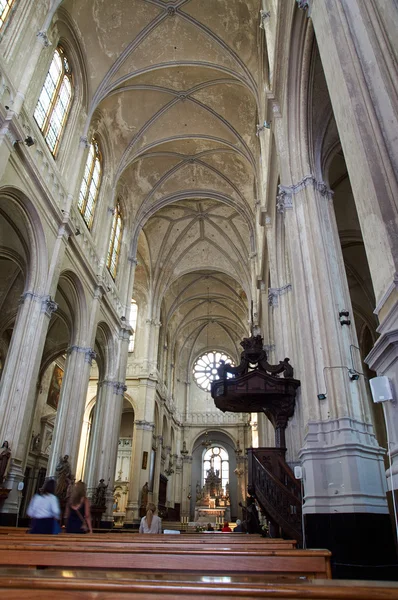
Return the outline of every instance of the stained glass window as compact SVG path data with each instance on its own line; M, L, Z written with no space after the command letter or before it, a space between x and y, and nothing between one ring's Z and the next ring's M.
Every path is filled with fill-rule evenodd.
M78 207L88 228L91 229L93 220L95 207L99 191L101 176L101 155L98 143L94 137L91 143L79 194Z
M222 361L228 364L234 365L232 359L227 355L221 352L213 351L205 354L198 358L193 367L193 376L198 386L204 390L210 391L211 386L211 382L219 378L217 370Z
M212 468L215 474L221 477L221 482L224 492L227 483L229 483L229 456L225 449L218 446L215 446L208 449L205 453L203 459L203 486L209 471Z
M0 0L0 32L9 17L12 8L15 3L16 0Z
M35 119L42 132L48 146L55 157L58 149L60 139L65 126L71 104L72 96L72 80L70 67L63 49L60 46L55 50L51 64L38 100L34 114Z
M108 253L107 262L107 266L110 273L113 279L115 279L117 271L121 244L123 228L123 222L119 202L117 202L114 213L112 225L111 235Z
M137 322L138 312L138 307L137 303L133 298L131 301L131 305L129 319L130 324L133 329L133 333L130 337L129 343L128 352L132 352L134 351L135 339L135 334Z

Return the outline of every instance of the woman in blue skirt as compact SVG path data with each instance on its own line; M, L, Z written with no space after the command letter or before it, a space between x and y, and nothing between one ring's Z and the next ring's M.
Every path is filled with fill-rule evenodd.
M51 534L58 533L60 529L58 522L60 518L60 507L58 498L55 495L55 482L52 478L45 482L40 494L35 494L32 499L27 510L27 514L32 520L30 533L35 534Z

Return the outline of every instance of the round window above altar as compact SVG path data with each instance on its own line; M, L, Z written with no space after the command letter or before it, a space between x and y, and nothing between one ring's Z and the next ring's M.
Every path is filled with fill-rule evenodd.
M193 367L193 374L195 381L200 388L206 391L210 391L211 382L219 378L217 370L222 361L233 366L234 366L234 362L232 360L227 354L217 351L212 351L203 355L197 359Z

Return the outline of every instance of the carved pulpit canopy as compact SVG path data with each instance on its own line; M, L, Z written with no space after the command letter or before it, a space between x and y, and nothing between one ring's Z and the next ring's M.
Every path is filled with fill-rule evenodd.
M222 364L218 370L219 379L212 382L211 393L217 407L224 412L264 412L273 425L276 431L276 447L285 447L284 431L287 425L288 420L294 413L296 391L301 382L293 378L293 369L287 357L277 365L269 364L266 352L263 347L263 338L259 335L248 338L244 338L241 344L243 348L240 365L234 367L228 364Z

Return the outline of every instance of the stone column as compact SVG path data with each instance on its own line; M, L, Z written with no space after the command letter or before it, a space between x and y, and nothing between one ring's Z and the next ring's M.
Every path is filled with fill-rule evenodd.
M135 425L133 439L133 447L129 479L130 483L125 523L130 523L139 518L139 512L141 501L141 491L146 482L150 483L151 455L152 451L154 424L145 420L136 420ZM143 453L147 451L147 462L145 470L143 467Z
M162 464L164 464L163 451L163 436L159 435L154 437L157 445L156 450L156 456L154 468L154 480L153 484L152 497L153 501L157 506L159 498L159 489L160 475L162 472Z
M11 464L5 486L11 491L2 508L2 513L17 513L18 499L17 484L23 479L26 457L30 440L30 430L35 406L36 386L43 350L51 315L57 308L57 304L48 296L43 296L33 291L27 291L22 295L4 370L1 383L0 406L0 412L2 416L0 430L0 439L8 441L11 448Z
M352 320L352 309L330 191L311 175L291 186L280 186L278 209L285 211L285 223L289 244L296 304L296 320L299 325L299 342L298 371L301 383L303 421L308 424L308 432L300 456L305 470L305 513L339 513L372 512L381 514L387 512L382 453L375 438L371 424L369 406L363 377L356 381L350 379L350 345L358 345L354 323L342 325L338 311L347 310ZM325 394L326 398L318 399L319 394Z
M93 426L93 436L87 463L85 478L88 486L89 494L92 495L102 477L108 486L107 493L107 509L101 520L113 521L113 493L120 427L123 407L123 398L126 387L123 382L117 382L104 379L99 385L99 391L96 403L96 411Z
M392 283L398 270L398 208L396 202L398 195L398 167L397 120L398 102L396 88L393 83L396 76L396 65L393 48L398 28L398 12L396 7L387 10L387 3L382 0L367 2L360 0L326 0L321 2L315 1L302 3L308 6L317 39L319 50L348 171L360 223L377 303ZM395 303L398 298L395 291Z
M88 384L92 362L96 355L92 347L72 345L68 350L64 376L54 430L53 440L48 465L48 476L54 476L57 464L61 456L69 455L72 472L75 473L77 462L83 417Z
M188 517L188 520L191 520L190 510L191 500L188 496L193 494L191 487L192 467L192 456L188 455L183 455L182 460L182 486L181 509L181 517Z

